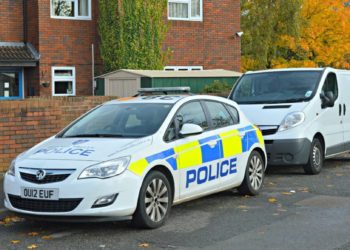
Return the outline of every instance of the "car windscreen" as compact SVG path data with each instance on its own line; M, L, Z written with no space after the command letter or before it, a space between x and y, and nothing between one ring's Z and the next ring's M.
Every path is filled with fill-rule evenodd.
M154 134L159 129L172 107L172 104L144 103L127 103L123 104L116 104L104 105L92 111L81 118L59 136L64 138L83 137L100 137L123 138L145 137Z
M318 85L320 79L323 72L321 71L280 71L276 72L272 72L247 74L242 77L237 84L230 98L240 104L254 104L277 103L298 102L310 100L313 97Z

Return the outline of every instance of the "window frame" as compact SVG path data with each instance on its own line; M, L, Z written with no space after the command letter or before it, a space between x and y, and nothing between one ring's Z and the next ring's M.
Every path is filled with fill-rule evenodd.
M200 17L195 18L191 17L192 9L192 5L191 0L168 0L167 12L168 20L172 20L187 21L193 21L202 22L203 20L203 0L200 0ZM170 17L170 3L187 3L189 7L188 10L188 18L172 17Z
M194 102L198 102L202 108L203 112L205 116L206 122L207 120L208 127L205 131L203 128L203 133L212 130L211 124L209 119L209 115L207 112L206 107L204 103L205 100L199 99L197 100L191 100L182 104L180 107L178 107L175 113L171 119L163 135L163 141L166 143L170 143L178 140L183 138L179 136L179 132L180 132L179 128L176 127L176 123L175 125L176 133L176 138L172 140L168 141L167 141L165 137L168 130L173 122L174 122L177 115L182 108L186 105Z
M50 14L51 18L56 19L60 19L77 20L92 20L92 0L87 0L88 2L88 8L89 8L88 12L88 16L79 16L78 13L79 13L78 6L78 1L80 0L69 0L75 3L73 4L76 6L74 12L74 17L64 16L57 16L54 14L53 7L53 0L50 0Z
M201 71L203 70L203 66L165 66L164 69L164 71Z
M327 83L328 78L332 75L334 75L335 79L336 88L337 92L337 96L336 94L334 101L335 103L338 99L339 95L339 83L337 75L335 72L328 72L328 74L327 74L322 86L321 91L322 93L323 91L323 90Z
M234 116L230 109L229 108L229 107L235 109L237 113L238 117L237 118L237 123L232 124L234 125L232 126L237 125L239 125L241 122L240 114L238 109L232 105L231 105L224 103L224 105L227 111L228 111L232 118L234 122L235 122Z
M238 118L238 123L233 122L235 121L233 116L231 112L231 111L226 107L231 105L226 104L226 103L214 100L203 100L203 104L205 108L205 112L207 113L207 118L209 121L208 123L209 127L208 131L209 131L226 128L240 124L240 117L239 117ZM221 127L214 127L212 120L212 118L209 109L207 105L207 101L208 102L218 103L222 105L229 115L233 123L229 125ZM237 111L239 116L239 114L238 110L235 108ZM233 107L232 105L231 107Z
M51 71L52 81L52 96L76 96L76 71L75 67L69 66L61 66L59 67L52 67ZM72 81L72 94L56 94L55 91L55 83L61 81ZM72 72L72 76L55 76L55 71L57 70L71 70Z

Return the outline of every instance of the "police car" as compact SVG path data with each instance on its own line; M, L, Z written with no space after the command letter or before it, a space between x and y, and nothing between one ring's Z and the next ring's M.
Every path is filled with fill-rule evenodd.
M263 138L259 129L251 124L233 101L211 96L173 94L171 95L144 95L110 101L90 111L75 121L61 132L37 145L17 157L12 163L4 178L5 206L10 210L18 213L41 217L67 218L132 219L136 225L147 228L155 228L161 226L168 216L172 205L236 187L241 194L254 195L258 194L262 187L266 165L266 156Z

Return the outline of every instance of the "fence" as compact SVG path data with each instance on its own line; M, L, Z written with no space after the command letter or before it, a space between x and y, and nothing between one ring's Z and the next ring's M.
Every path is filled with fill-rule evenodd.
M39 97L16 101L0 101L0 172L7 170L8 167L13 158L39 142L53 135L58 132L72 121L90 109L102 103L116 98L114 97L73 97L51 98L43 98Z

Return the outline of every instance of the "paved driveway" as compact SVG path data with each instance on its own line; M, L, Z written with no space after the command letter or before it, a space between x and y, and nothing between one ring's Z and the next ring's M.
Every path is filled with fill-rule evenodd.
M323 172L317 176L310 176L304 175L302 169L293 167L275 168L270 168L265 184L264 192L258 197L242 197L233 191L227 191L174 207L167 223L164 227L154 230L140 230L132 228L128 222L96 223L75 224L65 223L35 222L14 217L0 206L0 218L2 222L0 226L0 249L25 249L29 246L41 249L189 249L197 248L216 249L350 249L350 154L343 157L327 161Z

